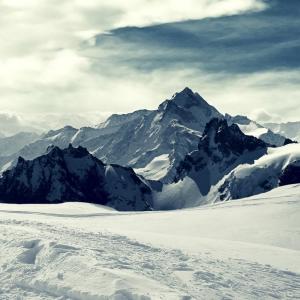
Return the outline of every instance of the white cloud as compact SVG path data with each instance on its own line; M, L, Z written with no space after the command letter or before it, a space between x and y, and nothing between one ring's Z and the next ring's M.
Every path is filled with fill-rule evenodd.
M287 117L294 118L300 113L299 108L294 107L299 95L297 85L282 81L286 76L297 77L299 73L267 73L241 77L236 76L231 78L211 76L196 70L161 70L145 73L127 67L115 65L104 52L102 58L103 68L95 70L91 59L83 56L77 47L82 40L98 32L105 31L121 26L150 24L235 14L250 10L259 10L265 7L264 1L256 0L164 0L132 0L128 1L118 0L107 1L99 0L76 0L72 1L62 0L0 0L0 37L1 41L0 54L0 110L18 112L17 125L25 128L29 126L38 127L61 126L66 122L74 126L87 125L99 122L110 112L124 112L142 108L154 108L172 93L186 86L190 86L201 93L222 111L232 113L247 113L257 106L271 113L279 113L282 108L290 105L291 110L287 112ZM262 82L266 83L273 82L272 89L263 87ZM289 98L281 104L282 97L286 97L287 89Z
M121 2L116 0L111 2L109 2L118 7L122 7L124 12L118 23L115 25L120 26L134 25L137 26L143 26L155 23L159 23L180 21L190 19L199 19L207 17L216 17L224 15L230 15L239 13L250 10L259 10L267 7L263 1L243 0L184 0L186 1L178 0L163 0L165 1L157 0L143 1L139 0L123 1Z
M90 35L122 26L136 26L193 19L240 13L244 11L264 9L265 5L262 0L167 0L163 1L157 0L132 0L128 1L118 0L112 0L108 2L103 0L76 0L72 1L64 0L0 0L0 37L2 42L0 52L13 55L23 55L38 51L43 51L61 48L67 48L75 46L82 37L86 38Z
M256 109L250 113L250 117L254 120L255 120L260 123L277 122L277 123L284 122L284 119L278 115L274 114L271 114L262 109Z
M94 111L91 112L79 113L76 114L72 113L26 113L24 114L20 113L4 112L0 112L0 135L10 136L22 131L25 132L35 132L40 134L45 132L49 130L58 129L68 125L78 128L85 126L93 126L102 122L112 113L110 112L105 113Z

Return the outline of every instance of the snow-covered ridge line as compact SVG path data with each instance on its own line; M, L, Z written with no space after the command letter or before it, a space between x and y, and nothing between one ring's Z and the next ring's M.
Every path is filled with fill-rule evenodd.
M61 148L65 148L71 143L75 146L83 146L96 157L107 163L113 163L138 169L149 179L158 179L166 183L171 183L176 175L176 169L179 163L189 153L197 149L199 138L202 134L207 123L213 118L225 118L215 107L210 105L197 93L186 87L182 92L175 93L172 98L165 101L155 110L140 110L127 114L113 115L104 122L94 128L88 127L77 129L69 126L46 133L37 140L26 145L21 149L16 148L7 155L3 152L0 156L0 172L8 169L16 164L19 155L27 159L33 159L45 153L47 148L52 144ZM241 118L225 115L228 121L237 123L244 133L254 135L268 143L280 146L287 142L285 138L265 129L260 125L248 119L246 126ZM169 164L157 173L150 171L151 163L161 156L167 153L169 157ZM239 124L240 120L244 124ZM145 173L143 169L149 171Z
M81 146L76 149L70 144L68 148L63 150L56 146L49 146L46 154L30 161L19 158L16 167L4 173L0 181L0 201L15 203L56 203L73 201L88 202L107 205L120 210L170 210L191 207L217 201L236 199L267 191L278 186L300 182L300 169L298 163L300 157L299 144L291 144L284 147L268 148L268 144L254 137L245 135L236 124L229 125L225 119L213 118L206 126L201 138L197 135L197 150L183 156L172 156L165 154L156 157L144 168L134 169L142 175L153 179L147 180L141 176L137 176L132 168L104 164ZM247 188L239 186L235 188L240 179L239 173L241 168L248 169L250 177L254 175L259 182L252 180ZM261 160L270 162L268 178L264 179L264 174L257 176L259 168L256 166ZM167 182L163 185L159 180L167 175L172 176L174 181ZM281 157L295 157L280 165ZM285 151L283 156L272 155L271 153ZM172 159L177 157L176 164ZM67 130L74 131L70 126ZM174 155L179 155L175 150Z

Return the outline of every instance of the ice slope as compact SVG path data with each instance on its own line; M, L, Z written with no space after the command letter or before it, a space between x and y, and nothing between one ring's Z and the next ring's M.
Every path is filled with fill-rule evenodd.
M57 210L53 210L52 206L37 206L0 205L0 300L29 299L78 299L82 300L99 299L209 299L298 299L300 295L300 185L292 185L276 189L269 193L238 201L233 201L192 209L168 212L124 213L103 210L103 208L95 207L94 214L89 214L91 206L87 204L86 210L81 203L82 214L78 213L77 204L59 205Z
M240 165L219 182L215 191L215 200L237 199L254 195L271 190L281 185L299 182L300 178L300 144L290 144L285 146L277 148L269 148L268 153L257 160L252 164L244 164ZM294 168L293 172L290 171L292 166Z

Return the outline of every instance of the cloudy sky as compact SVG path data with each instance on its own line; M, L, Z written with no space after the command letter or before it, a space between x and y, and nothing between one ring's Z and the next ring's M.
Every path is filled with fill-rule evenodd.
M95 124L113 112L127 112L142 108L154 109L161 102L186 86L193 88L221 111L233 114L247 114L260 120L299 120L300 112L300 22L299 18L300 8L299 0L143 0L72 0L0 0L0 126L10 128L40 128L59 127L66 123L76 126Z

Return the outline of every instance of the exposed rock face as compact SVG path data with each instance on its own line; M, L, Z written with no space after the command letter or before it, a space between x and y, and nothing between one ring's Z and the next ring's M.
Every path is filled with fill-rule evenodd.
M300 160L289 165L283 170L281 175L279 178L279 185L282 186L292 184L300 183Z
M73 148L71 145L63 150L57 147L50 148L48 153L31 161L27 161L20 157L16 166L11 170L4 172L3 176L0 180L0 201L8 203L54 203L76 201L87 202L111 206L118 210L137 210L141 211L151 209L151 189L144 183L139 178L131 168L126 168L115 165L107 165L91 155L84 147Z
M211 188L215 184L238 165L242 163L250 163L263 155L267 152L267 144L255 137L244 135L237 125L228 126L226 120L214 119L207 124L197 150L186 156L185 160L180 165L178 169L177 182L187 176L191 178L197 183L202 195L207 195Z

